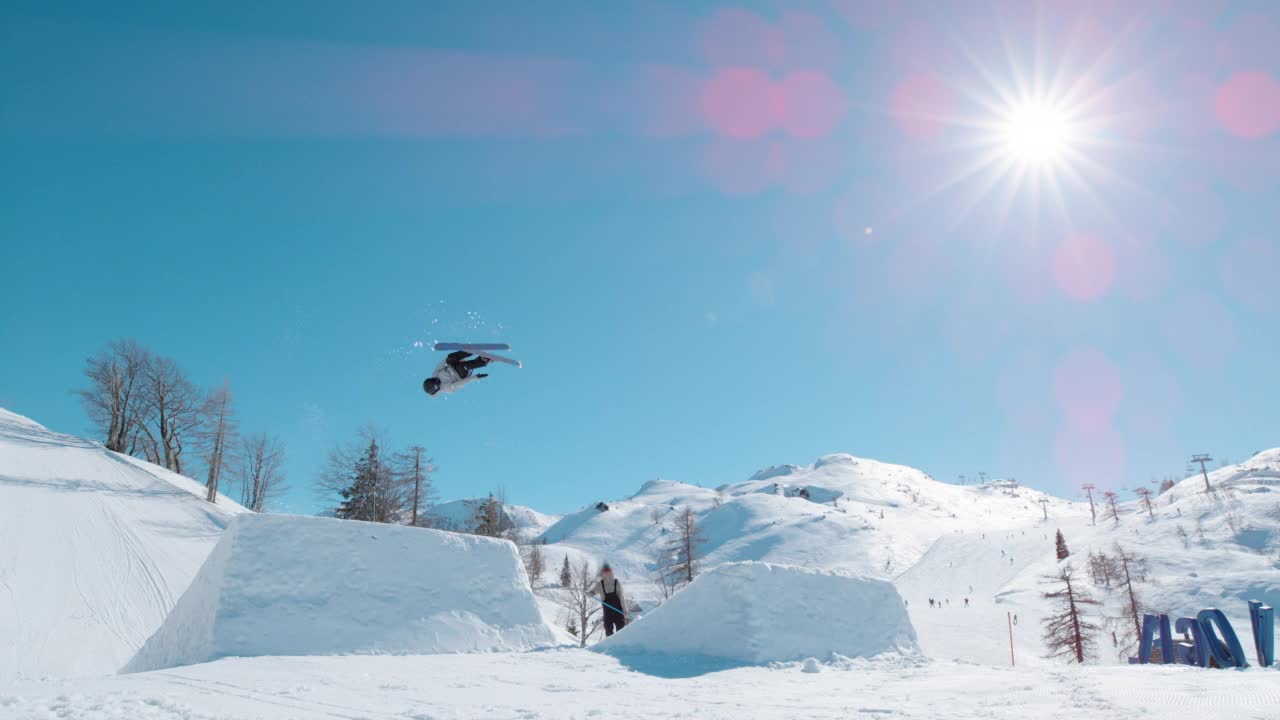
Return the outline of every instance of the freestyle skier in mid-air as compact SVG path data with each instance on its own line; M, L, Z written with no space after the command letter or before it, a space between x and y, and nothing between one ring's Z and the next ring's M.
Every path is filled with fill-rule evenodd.
M434 346L435 351L449 351L448 355L435 369L432 376L423 381L423 389L431 397L443 392L452 393L474 380L487 377L486 373L474 372L496 361L518 367L522 366L520 361L492 353L496 350L507 350L511 347L504 343L469 343L437 342Z
M485 367L491 362L489 358L479 356L471 358L472 352L465 350L459 350L449 353L436 368L432 377L427 378L423 383L424 391L432 397L441 392L452 393L474 380L487 377L487 373L475 373L474 371Z

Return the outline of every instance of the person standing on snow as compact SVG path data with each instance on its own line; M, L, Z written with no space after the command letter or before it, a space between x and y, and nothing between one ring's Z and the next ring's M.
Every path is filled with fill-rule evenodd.
M601 569L600 581L593 587L591 594L601 600L603 605L603 623L606 637L611 636L615 631L624 628L627 621L625 599L621 584L614 576L610 565L606 562Z

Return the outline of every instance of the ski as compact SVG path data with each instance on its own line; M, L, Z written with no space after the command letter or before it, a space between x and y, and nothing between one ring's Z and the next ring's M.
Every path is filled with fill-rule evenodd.
M484 350L480 350L472 348L462 348L465 349L470 349L473 354L494 361L512 365L518 368L522 368L521 361L494 354Z
M434 345L434 350L439 351L448 351L467 350L471 351L482 350L501 350L505 351L511 349L510 345L505 343L467 343L445 342L436 342Z

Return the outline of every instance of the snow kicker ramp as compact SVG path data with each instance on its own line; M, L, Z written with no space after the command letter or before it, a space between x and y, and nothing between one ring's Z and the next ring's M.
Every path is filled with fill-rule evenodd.
M0 408L0 684L14 677L105 675L118 671L160 626L208 556L231 517L244 509L222 496L216 505L205 501L203 485L140 460L106 450L98 443L49 430L26 418Z
M800 660L813 657L827 660L834 654L850 657L869 657L890 653L915 655L918 642L901 597L891 583L881 580L802 567L752 562L727 563L706 572L651 613L594 647L598 650L620 656L631 654L693 656L749 664Z
M499 650L523 650L553 642L551 631L543 622L515 547L511 542L419 528L312 517L277 515L241 515L234 520L168 618L124 669L127 673L200 663L227 656L293 656L372 653L425 654Z

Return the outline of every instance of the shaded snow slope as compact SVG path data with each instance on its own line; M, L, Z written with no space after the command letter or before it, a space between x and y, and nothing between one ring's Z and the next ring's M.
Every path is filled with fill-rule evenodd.
M245 510L223 496L215 506L203 501L204 487L199 483L137 459L114 453L91 441L53 432L22 416L0 409L0 678L16 676L103 674L117 671L159 625L185 589L232 517Z
M723 564L697 577L691 584L648 615L594 646L601 651L617 655L635 653L714 658L749 664L802 660L811 657L827 660L836 655L848 657L872 657L888 653L915 654L916 637L900 596L889 582L800 567L748 562Z
M514 545L510 542L429 529L312 517L277 515L244 515L234 521L160 630L152 636L125 669L132 672L193 664L228 656L307 655L366 653L447 653L499 650L525 650L553 642L553 636L542 620Z

